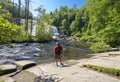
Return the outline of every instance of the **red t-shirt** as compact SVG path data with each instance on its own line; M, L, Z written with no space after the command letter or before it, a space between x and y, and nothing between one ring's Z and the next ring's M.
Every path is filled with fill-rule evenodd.
M58 55L60 55L63 49L61 46L55 46L54 49L54 56L56 56L56 54L60 54ZM60 52L58 53L57 50L60 50Z

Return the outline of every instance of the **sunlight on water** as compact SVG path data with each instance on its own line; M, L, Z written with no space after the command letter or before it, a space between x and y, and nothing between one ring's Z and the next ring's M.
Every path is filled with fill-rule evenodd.
M38 63L48 63L53 62L55 61L54 56L54 52L53 54L54 47L56 44L57 43L53 41L49 43L29 43L26 47L25 43L21 44L9 44L15 47L11 48L8 46L4 45L0 45L0 64L3 64L12 63L17 60L17 61L20 60L33 60L37 62ZM65 49L62 54L63 61L64 60L71 60L71 59L75 60L84 58L88 58L92 56L87 54L93 53L88 49L84 49L82 45L82 47L75 46L77 45L74 43L63 41L64 42L61 42L63 47L65 48ZM76 45L73 45L74 44ZM85 47L85 44L84 45Z

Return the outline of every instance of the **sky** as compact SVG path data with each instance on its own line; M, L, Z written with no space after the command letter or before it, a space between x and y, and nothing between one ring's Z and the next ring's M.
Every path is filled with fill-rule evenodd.
M77 8L81 8L84 4L85 6L85 4L87 0L31 0L30 7L30 11L32 12L34 16L37 16L37 12L33 10L41 6L42 4L44 9L45 8L47 13L51 13L49 12L56 10L54 9L59 9L61 5L62 6L66 6L70 8L72 8L75 3L77 7ZM21 0L23 4L24 4L24 0ZM18 2L18 0L13 0L16 2Z

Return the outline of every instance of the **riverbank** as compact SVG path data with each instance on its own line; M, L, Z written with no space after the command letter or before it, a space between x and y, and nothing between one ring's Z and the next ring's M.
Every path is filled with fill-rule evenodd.
M93 57L89 58L82 59L76 60L70 60L64 61L65 65L63 66L59 66L57 67L54 62L52 63L40 64L36 66L32 67L22 71L11 78L13 79L17 82L34 82L35 79L36 81L36 82L40 82L38 81L37 80L43 80L43 82L120 82L120 79L117 78L103 73L92 70L91 70L87 68L82 67L82 65L86 65L88 64L100 66L112 68L120 69L120 64L119 66L120 60L119 61L120 57L120 51L117 51L113 52L109 52L103 53L91 54L94 55ZM3 77L0 77L0 79L5 78L5 76L1 76ZM6 81L9 82L11 81Z

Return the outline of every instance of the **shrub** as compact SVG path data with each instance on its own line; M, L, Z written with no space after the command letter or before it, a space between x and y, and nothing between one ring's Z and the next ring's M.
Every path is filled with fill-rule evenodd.
M79 32L78 32L72 37L75 38L79 38L83 35Z
M27 32L25 32L23 28L12 23L7 20L4 19L0 17L0 44L4 43L8 43L12 41L15 42L20 42L27 38Z
M36 35L37 41L41 42L45 42L50 41L52 37L51 32L51 31L50 27L45 26L43 23L39 23L41 24L38 24L37 31L37 37Z
M99 43L92 44L90 48L92 50L97 53L98 52L104 52L110 50L110 46L108 45L104 42L97 42Z

